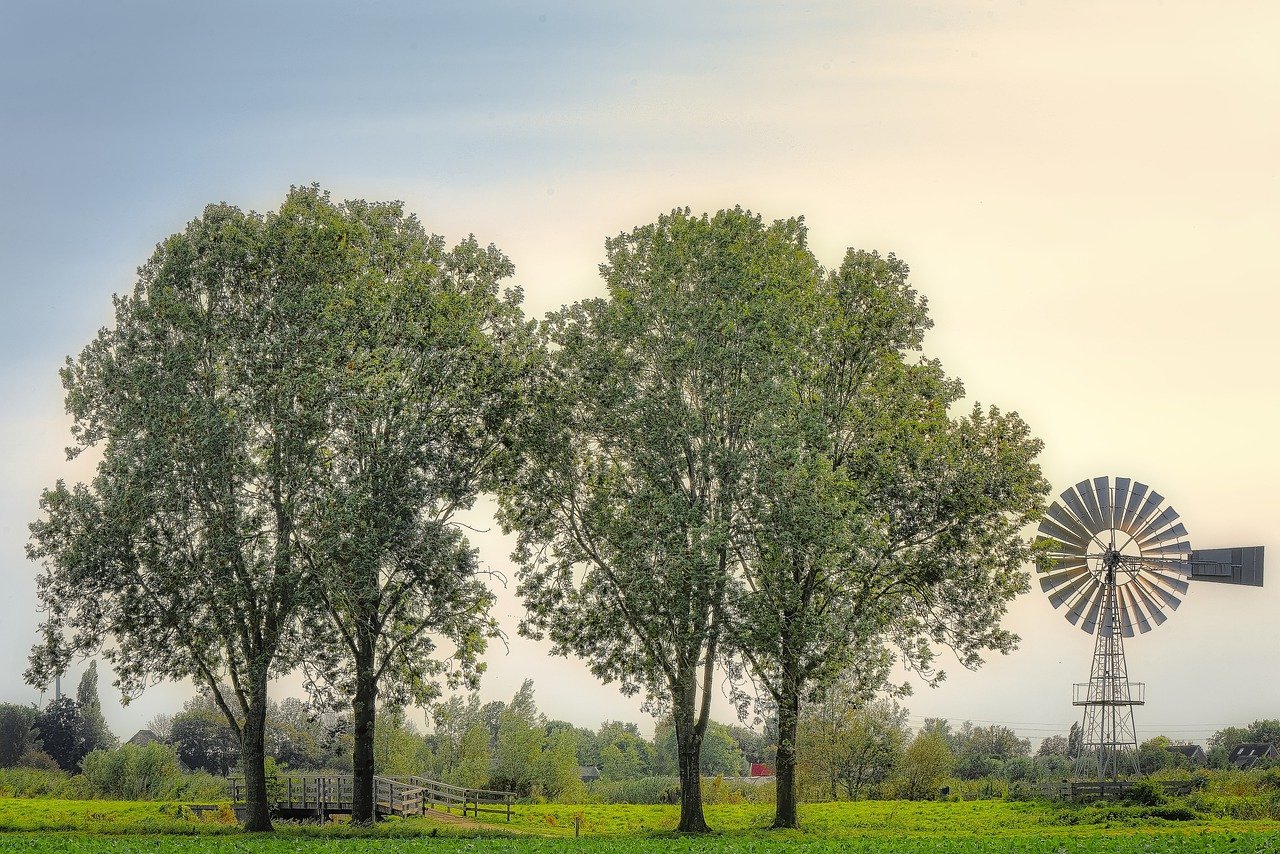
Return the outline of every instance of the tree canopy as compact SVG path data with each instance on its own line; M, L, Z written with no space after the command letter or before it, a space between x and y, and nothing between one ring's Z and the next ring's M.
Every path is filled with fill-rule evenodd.
M706 831L698 782L699 758L723 631L740 498L754 475L747 452L754 431L769 430L777 366L776 352L802 334L799 293L812 286L811 269L794 249L802 228L796 220L763 226L757 217L739 209L699 218L682 209L606 241L606 262L600 267L611 297L584 301L551 315L542 329L550 359L539 386L533 421L521 438L522 467L503 492L501 521L518 532L519 588L528 609L520 631L552 640L554 652L583 656L596 675L629 693L644 690L654 708L668 710L676 730L682 788L680 831Z
M470 239L449 252L397 203L333 202L316 187L293 188L279 211L263 216L218 204L159 246L131 295L115 299L116 319L62 373L77 452L98 447L103 457L92 483L46 490L29 549L45 566L38 588L48 616L27 677L34 685L64 670L71 657L103 650L127 695L160 678L203 681L241 746L249 804L247 827L269 829L263 767L267 680L302 663L354 701L356 732L356 819L371 817L373 719L379 684L392 700L430 698L436 675L473 679L492 624L486 614L491 595L477 577L474 552L449 518L472 502L503 448L496 435L518 397L520 369L493 342L522 334L518 290L499 295L497 282L512 271L508 260Z
M442 682L473 687L483 666L478 659L498 629L487 613L493 597L481 578L475 551L453 521L499 473L506 425L518 417L530 339L519 308L519 289L499 290L514 268L501 253L470 238L449 250L397 204L348 203L320 208L342 245L346 272L327 297L342 350L337 367L328 374L330 398L323 411L326 464L315 485L315 496L295 529L309 584L324 620L308 622L308 634L322 650L307 662L334 696L352 699L355 737L353 821L373 821L374 718L378 701L427 703L439 694Z
M985 650L1009 652L1017 638L999 625L1008 602L1028 586L1022 566L1033 554L1020 530L1039 514L1048 486L1033 461L1041 446L1018 416L974 405L966 416L953 418L948 408L963 396L963 388L934 360L917 356L930 322L925 301L908 285L908 267L893 256L849 250L838 268L825 273L808 251L800 229L794 251L806 259L806 274L813 282L794 344L774 347L770 429L750 433L755 481L740 497L743 540L735 547L742 579L732 604L727 643L741 656L779 714L777 827L795 827L796 730L802 698L840 680L853 683L864 697L884 686L894 658L932 679L935 646L949 647L966 667L977 667Z

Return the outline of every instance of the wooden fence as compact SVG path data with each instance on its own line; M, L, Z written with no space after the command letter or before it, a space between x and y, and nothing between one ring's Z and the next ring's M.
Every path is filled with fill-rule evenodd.
M419 776L396 777L374 776L374 802L376 815L425 816L430 809L452 814L456 807L464 818L469 815L476 818L482 813L502 815L510 822L515 793L454 786ZM331 813L351 813L354 791L352 775L317 775L291 774L267 777L268 798L274 811L285 816L327 818ZM228 781L233 806L244 807L245 785L243 777L230 777Z

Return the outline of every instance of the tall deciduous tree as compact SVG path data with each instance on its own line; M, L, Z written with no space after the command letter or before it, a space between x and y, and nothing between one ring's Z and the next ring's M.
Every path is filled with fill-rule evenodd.
M79 769L81 761L89 751L84 736L84 722L78 701L70 697L64 696L49 702L47 706L39 711L34 723L34 728L42 744L44 752L54 759L62 770L74 772Z
M944 738L935 732L921 731L908 745L899 764L897 781L901 797L914 800L932 800L938 796L940 784L953 769L954 758Z
M732 609L731 642L777 709L779 730L775 827L796 827L796 730L803 697L852 673L867 693L884 686L893 656L932 678L933 645L954 649L963 666L977 667L985 650L1010 651L1018 638L999 626L1008 601L1027 588L1022 566L1033 553L1019 531L1039 513L1048 487L1033 460L1041 446L1017 415L974 407L966 417L952 418L947 409L964 395L960 382L947 378L938 362L914 356L930 324L925 303L907 283L907 266L892 256L849 250L839 268L821 276L806 307L808 329L788 348L777 349L770 429L757 432L751 450L758 477L742 499L743 538L738 555L745 584ZM799 231L793 253L804 258L809 277L818 269Z
M77 699L82 719L84 738L87 752L99 749L111 749L118 745L118 740L110 731L101 710L101 704L97 686L98 677L96 660L93 660L83 673L77 688Z
M299 557L297 528L330 461L326 441L334 375L353 340L334 294L362 261L333 226L332 206L316 188L292 190L279 212L262 217L227 205L210 206L182 232L165 240L142 268L133 293L115 298L115 321L61 371L74 439L72 457L92 447L102 454L93 482L69 487L60 482L41 497L42 517L31 526L30 557L44 564L37 589L47 616L26 677L31 684L45 684L75 656L103 652L125 694L137 693L156 679L193 678L207 687L240 743L246 779L248 829L271 829L263 764L268 678L295 664L297 615L306 591L306 569Z
M377 701L428 703L439 694L439 679L475 687L481 668L477 659L498 629L487 613L493 597L480 578L475 551L452 521L499 472L505 427L519 415L524 364L531 341L519 310L520 291L498 289L514 268L497 250L468 239L447 252L442 238L430 235L397 204L349 203L329 211L331 228L352 258L352 271L333 295L334 312L351 331L342 365L331 377L332 396L322 415L327 424L325 477L298 537L328 626L312 626L312 636L329 638L328 654L314 662L339 695L352 698L355 736L353 822L373 821L373 731Z
M833 800L842 796L852 799L865 795L869 788L883 784L898 764L909 736L906 724L907 711L888 698L883 698L871 703L860 704L860 699L837 687L826 692L820 701L808 704L802 710L797 738L799 743L797 777L808 784L807 788Z
M534 698L533 680L526 679L511 701L502 710L498 717L492 778L495 785L525 796L530 793L545 740L545 717L538 711Z
M800 333L798 319L813 283L813 266L797 251L802 226L797 220L762 226L758 218L740 209L697 218L684 209L606 241L606 261L601 267L610 298L584 301L550 316L543 329L552 354L531 425L521 445L525 466L504 491L501 518L505 528L519 531L520 590L528 608L521 632L551 639L555 653L581 655L600 679L618 680L626 693L646 692L652 709L671 716L677 735L681 791L680 832L706 832L699 782L699 759L722 640L738 503L751 478L748 452L753 431L768 427L779 348L789 348Z
M16 766L28 751L39 751L40 742L34 726L38 711L33 707L0 702L0 768L8 768Z

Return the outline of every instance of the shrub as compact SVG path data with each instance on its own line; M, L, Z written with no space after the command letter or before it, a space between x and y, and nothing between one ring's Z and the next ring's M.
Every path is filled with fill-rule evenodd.
M203 771L198 772L182 774L163 795L164 799L197 803L215 802L229 799L229 792L226 778Z
M727 804L741 804L744 800L741 790L736 790L725 782L723 776L717 776L711 779L701 778L700 787L704 803L712 805Z
M0 770L0 797L30 798L54 796L62 783L66 782L68 775L60 770L41 770L29 768L17 767Z
M51 794L55 798L67 800L90 800L99 798L103 795L92 782L82 774L67 777L59 784Z
M25 751L16 764L17 767L44 771L59 771L60 767L55 759L37 747L31 746Z
M173 748L162 743L154 742L143 746L127 744L113 750L95 750L85 757L82 764L83 774L102 795L128 800L150 800L160 798L171 790L180 782L181 772L177 756Z
M1147 778L1136 781L1125 793L1125 800L1137 804L1148 806L1157 806L1165 803L1166 799L1163 787L1157 781Z
M679 783L676 777L644 777L618 780L597 780L587 786L587 803L673 804L679 802Z

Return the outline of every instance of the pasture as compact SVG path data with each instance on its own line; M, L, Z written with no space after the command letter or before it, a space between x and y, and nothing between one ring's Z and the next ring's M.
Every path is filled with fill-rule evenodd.
M882 852L886 854L963 854L988 850L1069 854L1073 852L1280 852L1280 821L1218 818L1176 804L1157 807L1111 804L1074 806L1042 802L973 801L961 803L872 801L803 805L801 831L769 831L767 825L772 811L765 805L723 805L707 807L708 820L717 831L708 837L676 837L669 832L676 819L675 807L624 805L521 805L512 824L489 822L470 827L424 819L389 820L372 829L281 823L275 835L244 834L224 813L196 817L179 804L0 798L0 850L7 852L410 852L522 854L574 850L583 854L704 851L745 852ZM575 838L575 817L581 837Z

